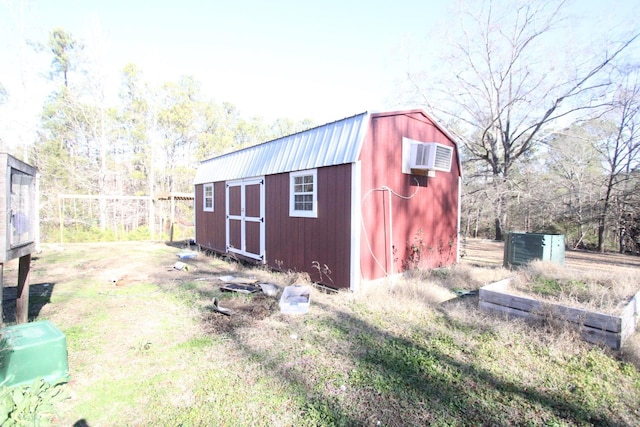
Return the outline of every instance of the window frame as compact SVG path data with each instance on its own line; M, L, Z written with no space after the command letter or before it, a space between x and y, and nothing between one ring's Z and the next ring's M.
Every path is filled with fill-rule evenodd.
M298 171L289 173L290 179L290 184L289 217L296 217L317 218L318 207L317 196L318 188L317 169L310 169L308 170ZM299 177L303 177L306 176L313 176L313 190L309 191L295 192L295 179ZM296 195L312 195L312 210L299 210L295 209L295 199Z
M203 184L203 211L206 212L214 212L214 183L205 183L207 184ZM207 200L210 199L211 201L211 205L209 208L207 205ZM207 197L207 191L210 187L211 195Z

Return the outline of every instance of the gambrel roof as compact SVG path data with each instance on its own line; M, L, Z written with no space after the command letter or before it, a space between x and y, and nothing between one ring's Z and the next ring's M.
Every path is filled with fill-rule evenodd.
M194 184L199 184L275 174L355 162L357 161L370 119L370 113L365 112L360 114L261 144L243 149L203 161L195 174Z
M202 161L196 173L194 185L268 175L357 162L361 149L372 117L403 114L419 113L423 115L456 145L455 139L448 131L422 109L385 112L365 112L294 134Z

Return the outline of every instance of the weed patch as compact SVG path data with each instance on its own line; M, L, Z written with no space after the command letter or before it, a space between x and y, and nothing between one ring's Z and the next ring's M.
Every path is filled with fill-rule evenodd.
M535 296L550 302L616 315L620 312L622 308L640 289L634 274L626 270L603 272L584 270L580 271L548 262L534 261L527 266L517 271L513 290L522 294Z
M501 268L480 269L462 265L433 272L412 270L412 277L367 288L358 294L345 292L326 294L314 289L309 313L297 317L280 314L276 298L222 292L216 277L223 273L257 278L283 287L306 279L295 273L275 273L202 255L190 262L189 272L171 271L178 249L156 244L127 243L124 249L111 244L69 245L63 253L44 251L33 270L56 288L40 314L58 324L67 337L71 382L63 387L71 398L54 402L58 425L72 425L79 420L99 426L139 425L328 426L394 426L559 425L636 425L640 409L640 372L631 359L619 360L621 355L582 343L571 335L541 333L523 322L506 322L479 311L474 295L460 297L453 289L473 290L512 274ZM226 317L210 309L213 297L235 313ZM551 291L565 284L566 278L554 276L540 286ZM113 274L141 278L118 287L108 280ZM589 285L582 277L571 277Z
M69 397L62 385L51 385L41 379L37 379L32 385L10 388L12 389L4 388L0 389L0 425L7 426L49 425L56 417L55 407Z

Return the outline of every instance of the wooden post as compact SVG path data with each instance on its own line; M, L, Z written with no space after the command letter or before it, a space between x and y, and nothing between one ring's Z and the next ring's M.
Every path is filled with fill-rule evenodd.
M64 225L63 218L63 200L62 195L58 194L58 207L59 227L59 232L60 242L61 246L64 242L63 241L63 229Z
M152 194L147 203L148 203L148 207L149 217L148 221L150 232L150 236L152 241L156 240L155 239L155 200Z
M170 197L170 242L173 242L174 234L175 213L175 199L173 194L171 194Z
M16 307L16 324L27 323L28 319L29 297L29 276L31 257L30 253L19 258L19 264Z
M0 328L5 326L4 325L4 305L3 300L4 302L3 295L3 270L4 264L0 262Z

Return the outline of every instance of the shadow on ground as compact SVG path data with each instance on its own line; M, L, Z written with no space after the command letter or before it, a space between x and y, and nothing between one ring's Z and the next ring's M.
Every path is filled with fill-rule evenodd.
M30 322L37 319L43 307L50 302L55 285L54 283L37 283L29 285L29 305L28 318ZM3 287L3 318L5 323L10 324L16 321L17 286Z
M309 318L300 320L306 325L315 322L333 322L331 330L348 337L349 345L342 348L342 354L332 354L338 359L348 359L353 366L343 379L348 394L340 394L341 385L321 382L332 376L321 372L313 372L313 361L310 366L303 360L306 356L291 354L291 363L282 364L280 359L269 351L252 347L244 338L245 334L233 328L223 330L245 354L247 360L257 360L275 378L286 379L293 393L297 393L297 401L306 402L301 410L303 419L308 413L330 425L358 426L363 425L403 426L408 425L463 425L506 426L525 422L529 414L541 411L547 414L536 420L552 417L590 425L620 425L620 420L611 420L604 414L586 409L575 401L570 401L560 392L539 389L501 378L475 364L471 352L467 358L449 354L452 348L458 353L466 350L449 335L436 332L432 329L417 328L410 339L397 335L365 321L355 315L316 301L312 310L321 311L320 319ZM444 315L445 329L475 329L477 324L467 324ZM305 337L308 343L322 338ZM477 332L482 333L491 329L487 326ZM208 322L215 320L209 317Z

